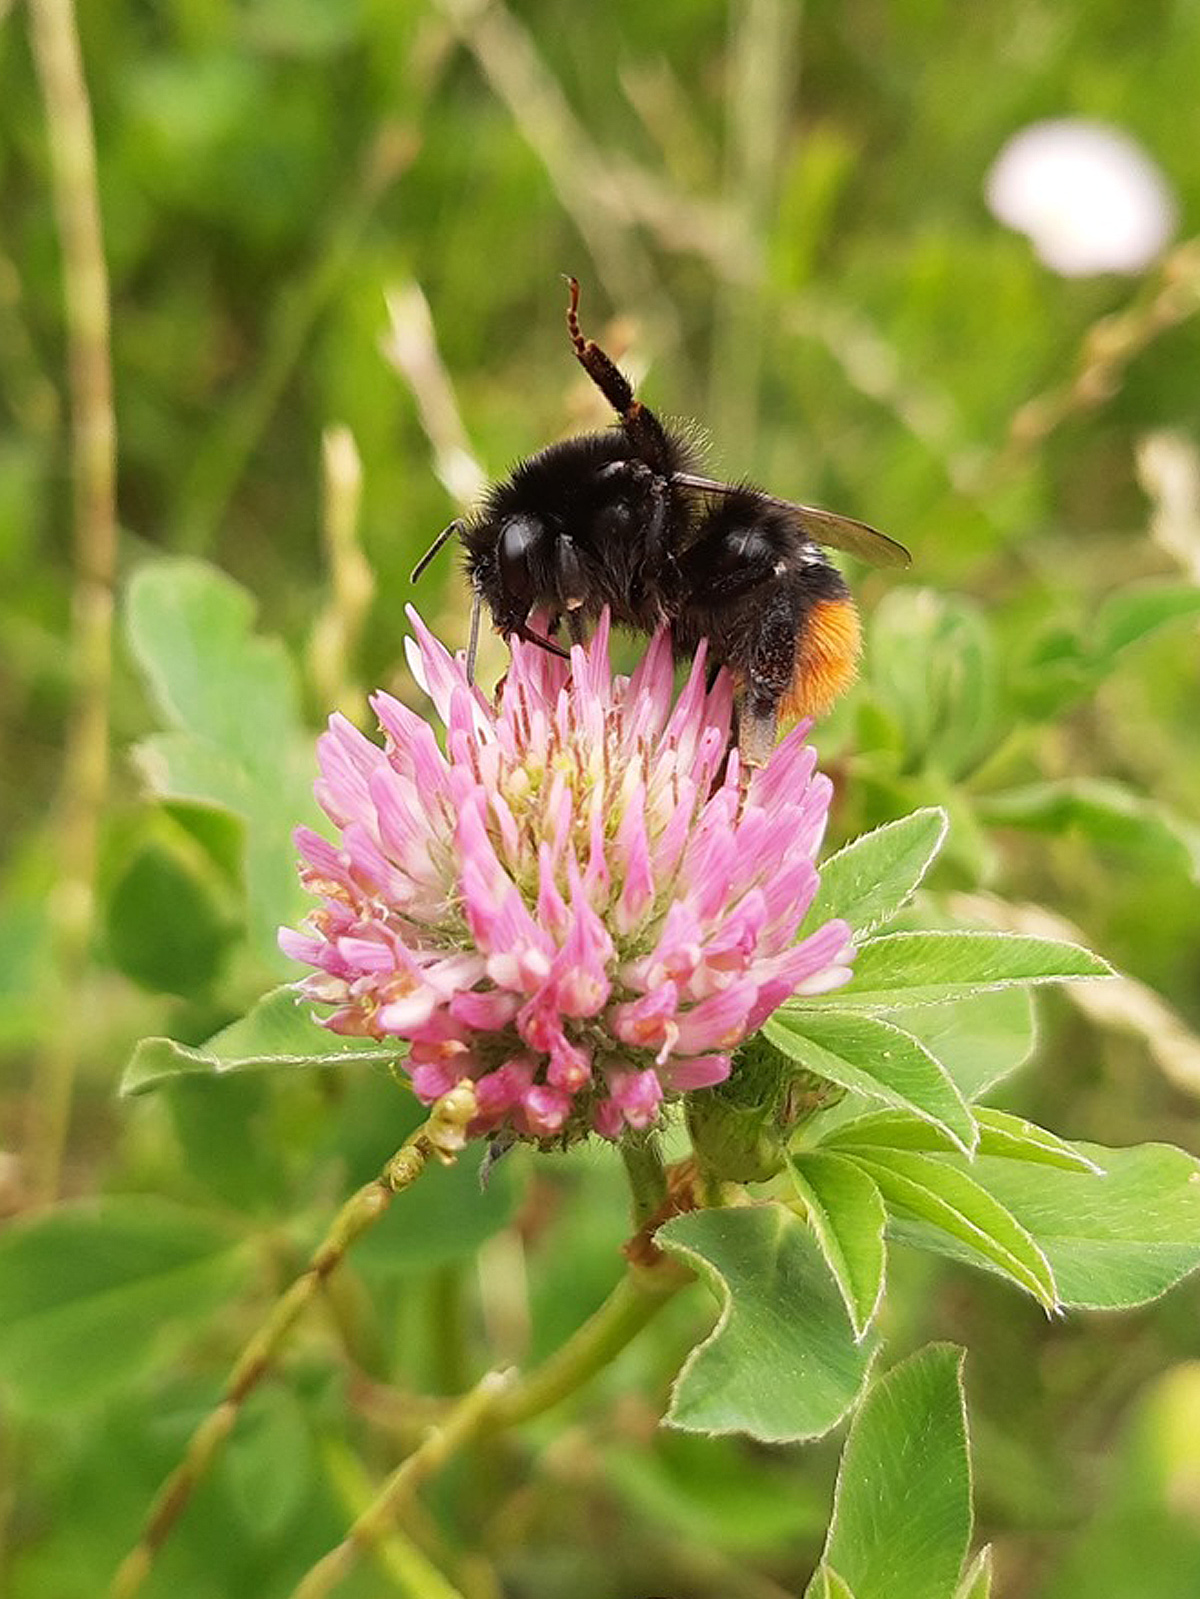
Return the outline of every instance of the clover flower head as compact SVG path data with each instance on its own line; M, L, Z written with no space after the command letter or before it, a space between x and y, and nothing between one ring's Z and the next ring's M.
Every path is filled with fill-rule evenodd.
M657 1122L663 1101L727 1078L732 1053L787 997L828 991L849 979L853 952L848 924L832 920L796 942L819 879L813 862L826 825L831 789L799 724L746 783L730 740L733 690L724 670L708 688L703 645L677 698L669 634L660 629L631 678L612 675L607 616L568 662L514 639L510 668L492 704L411 610L410 665L446 727L443 750L428 722L385 692L371 699L386 740L382 749L337 715L319 742L318 800L341 836L335 844L304 827L296 833L304 883L321 901L302 931L281 930L283 951L316 969L298 985L312 1000L332 1007L323 1024L339 1033L397 1040L416 1095L430 1103L464 1077L474 1080L478 1112L472 1133L565 1142L594 1131L611 1140Z

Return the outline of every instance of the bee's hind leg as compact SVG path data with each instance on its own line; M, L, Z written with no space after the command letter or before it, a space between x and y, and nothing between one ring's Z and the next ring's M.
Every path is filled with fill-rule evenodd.
M746 772L766 766L774 749L778 731L779 709L777 702L752 701L748 696L743 696L736 709L736 735L740 761Z

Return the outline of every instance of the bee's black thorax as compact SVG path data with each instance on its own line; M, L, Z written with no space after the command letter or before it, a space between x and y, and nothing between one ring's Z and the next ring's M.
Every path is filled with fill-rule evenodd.
M531 611L546 611L552 616L575 610L592 622L606 605L618 624L649 631L676 612L681 593L675 551L686 534L687 508L681 495L671 489L670 475L687 461L686 446L663 431L665 472L639 458L622 429L558 442L517 465L509 477L495 486L462 535L469 578L488 605L501 632L517 631Z

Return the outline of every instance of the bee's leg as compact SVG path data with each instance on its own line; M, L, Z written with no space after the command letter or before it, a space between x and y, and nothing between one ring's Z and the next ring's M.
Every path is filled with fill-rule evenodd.
M776 590L763 598L756 616L753 642L744 665L744 685L739 712L738 744L742 759L748 767L765 766L773 750L777 734L780 709L791 687L796 669L797 639L804 618L798 596L792 587Z
M525 623L520 623L511 630L524 642L531 643L564 660L570 660L569 653L551 640L529 628Z
M568 631L573 645L582 645L586 638L586 629L583 618L583 614L580 608L576 607L567 611L567 621Z
M466 674L468 683L473 685L475 680L482 603L482 595L477 588L473 596L466 664Z
M737 740L740 759L743 767L746 771L766 766L775 746L778 729L778 703L752 699L747 694L737 708Z
M587 595L589 585L588 576L577 550L574 540L564 532L556 538L553 546L554 580L558 598L564 610L569 614L579 609Z
M568 329L577 359L618 416L632 445L641 459L661 470L667 470L671 457L670 445L664 429L655 414L635 399L631 384L608 355L593 341L582 334L578 320L579 286L577 279L567 274L570 296L567 318Z
M647 497L649 504L649 515L645 529L645 547L648 561L656 565L660 564L667 553L666 546L668 500L668 486L665 477L656 475L647 487Z

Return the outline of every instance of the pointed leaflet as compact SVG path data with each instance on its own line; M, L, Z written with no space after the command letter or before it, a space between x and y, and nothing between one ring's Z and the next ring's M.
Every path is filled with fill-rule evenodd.
M823 1563L814 1576L813 1582L808 1591L808 1599L855 1599L854 1595L847 1584L836 1571Z
M698 1272L722 1304L713 1332L690 1354L676 1380L666 1421L684 1430L714 1433L742 1432L766 1442L791 1442L819 1436L831 1429L853 1404L866 1379L878 1343L873 1334L857 1342L838 1291L808 1226L786 1206L772 1204L698 1211L672 1219L656 1233L658 1243Z
M796 1192L804 1203L809 1220L849 1312L856 1337L862 1338L875 1315L883 1292L886 1261L885 1243L886 1211L877 1186L861 1168L835 1154L809 1150L790 1157L788 1164Z
M851 984L826 997L809 997L785 1005L784 1010L815 1007L875 1011L918 1005L942 1004L986 990L1014 985L1113 975L1108 963L1082 947L1061 941L1000 932L956 930L895 933L873 938L859 948Z
M955 1595L955 1599L990 1599L992 1571L991 1546L984 1546L965 1574Z
M975 1112L980 1131L979 1153L1010 1160L1053 1167L1065 1171L1103 1175L1102 1168L1078 1148L1046 1129L1025 1119L991 1107L981 1107Z
M1052 1270L1040 1247L1009 1211L966 1172L966 1163L940 1156L893 1149L855 1150L853 1156L876 1182L890 1212L897 1209L929 1223L997 1267L1051 1310L1060 1303Z
M974 1100L1025 1063L1033 1052L1037 1034L1032 995L1027 987L1012 987L959 998L953 1005L929 1005L889 1012L889 1020L917 1038L936 1058L968 1101Z
M202 1046L192 1048L165 1037L151 1037L138 1043L124 1073L119 1091L126 1096L143 1093L181 1077L218 1077L232 1073L392 1062L401 1057L406 1047L399 1039L389 1043L337 1035L317 1026L308 1003L286 985L267 994L243 1017L218 1032Z
M1200 1264L1200 1161L1180 1150L1156 1143L1118 1150L1082 1142L1077 1151L1103 1168L1102 1174L1072 1173L981 1155L969 1167L974 1183L987 1190L1032 1236L1052 1267L1062 1304L1081 1308L1118 1309L1143 1304L1161 1295ZM955 1241L923 1225L913 1230L905 1225L897 1235L964 1260L969 1257ZM967 1164L958 1156L924 1157L964 1173Z
M1097 1173L1101 1170L1075 1147L1034 1123L990 1107L976 1107L975 1114L980 1133L977 1153L1050 1166L1067 1171ZM837 1125L818 1141L821 1148L835 1149L860 1147L866 1149L892 1148L934 1153L954 1153L954 1146L947 1136L929 1124L898 1112L874 1112Z
M836 916L846 920L858 936L868 934L894 917L919 886L946 837L947 818L943 809L925 808L880 827L852 841L822 864L819 890L805 922L811 929Z
M763 1034L782 1053L816 1075L894 1107L904 1108L944 1129L959 1147L969 1151L975 1147L977 1135L974 1120L964 1100L938 1061L913 1037L881 1017L784 1007L765 1023Z
M853 1419L841 1461L823 1562L842 1574L858 1599L954 1599L969 1545L972 1525L971 1478L961 1370L962 1352L948 1345L932 1345L918 1352L873 1383ZM807 1599L821 1592L810 1584Z

